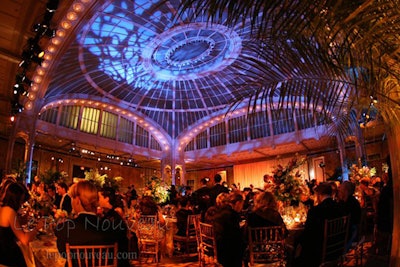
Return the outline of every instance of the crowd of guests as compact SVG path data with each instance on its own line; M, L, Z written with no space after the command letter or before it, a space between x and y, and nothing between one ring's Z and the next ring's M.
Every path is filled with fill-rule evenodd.
M129 266L131 260L137 258L139 250L137 233L130 223L132 219L139 223L142 215L156 215L159 235L158 239L163 240L164 231L166 226L165 217L165 209L150 196L139 196L132 184L124 195L110 187L97 188L91 181L82 180L69 186L62 182L46 187L39 181L35 181L31 188L10 179L5 179L0 187L0 264L12 266L26 266L16 241L26 245L34 238L38 230L45 226L46 222L41 219L28 231L24 230L18 214L23 204L31 198L52 203L51 209L45 211L56 218L57 223L54 228L59 252L65 257L66 243L73 245L118 243L118 266ZM174 186L170 188L168 202L162 204L176 208L178 235L185 236L188 216L192 214L201 214L202 221L213 225L217 242L218 260L222 266L237 267L248 264L247 241L247 227L276 226L283 226L286 236L288 231L279 211L279 204L276 200L273 190L273 179L268 175L264 176L265 188L256 190L249 186L242 190L234 184L229 188L218 173L212 181L207 178L200 179L201 186L194 192L190 186L185 187L184 193L178 192ZM383 183L379 191L371 190L372 186L362 181L358 187L350 181L336 182L310 183L310 197L303 202L309 207L304 229L287 250L287 259L292 266L320 266L324 220L350 214L351 222L348 245L349 250L353 241L357 239L362 231L368 230L363 222L371 208L374 212L374 224L376 228L376 250L389 250L381 245L386 243L392 231L393 209L393 192L390 173L382 178ZM146 229L138 223L135 227ZM361 190L356 195L356 189Z
M390 240L392 231L393 213L393 192L391 180L391 172L382 176L382 183L379 190L375 190L377 185L366 184L365 180L361 180L359 185L349 181L334 181L317 183L310 180L310 195L302 201L305 205L309 207L306 221L300 234L295 238L287 249L287 260L291 266L319 266L321 262L324 220L350 215L350 224L346 250L350 249L353 243L359 239L361 235L375 233L373 241L375 252L381 254L390 253ZM221 184L221 176L217 175L214 179L214 185L210 185L206 179L201 180L202 186L187 197L193 208L187 208L187 198L182 206L185 211L180 219L182 227L188 214L195 213L202 214L201 220L213 225L217 241L218 261L224 266L242 266L248 262L248 255L246 251L247 243L247 227L274 226L283 226L288 234L285 224L280 214L279 205L275 198L273 176L268 175L264 177L265 187L261 190L255 190L251 187L247 187L241 190L236 187L229 188ZM368 221L372 219L372 229ZM373 218L369 217L371 212ZM244 227L242 221L246 222Z

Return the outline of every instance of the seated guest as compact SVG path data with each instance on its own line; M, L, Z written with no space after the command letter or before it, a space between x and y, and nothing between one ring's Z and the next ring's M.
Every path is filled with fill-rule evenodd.
M47 190L48 191L46 191L49 197L52 204L55 205L56 195L56 189L55 185L51 184L52 185L48 185Z
M177 223L178 232L175 234L181 236L186 236L187 220L188 216L193 214L193 212L191 208L189 198L187 197L182 197L179 201L178 205L178 209L176 213Z
M361 231L360 227L361 217L361 207L359 201L354 197L355 189L355 185L350 181L345 181L338 187L338 201L342 208L346 213L350 215L350 223L349 240L347 248L348 250L350 247L352 242L356 240L359 231Z
M254 198L254 207L252 211L247 215L247 227L260 227L281 226L285 227L283 232L282 230L282 236L283 238L287 236L287 231L286 226L277 208L277 203L273 194L273 193L267 191L261 192L256 194ZM265 249L265 244L262 246L257 246L258 249ZM246 260L249 260L247 254L246 256ZM248 230L246 235L249 235ZM265 257L266 260L270 257ZM289 251L286 248L285 251Z
M204 216L204 222L209 224L213 223L215 215L218 213L221 208L228 204L228 201L229 193L221 193L217 196L215 205L212 206L208 208Z
M254 201L254 207L253 211L248 214L247 221L247 225L250 227L279 226L285 226L286 227L284 222L277 208L277 204L274 195L270 192L261 192L256 195Z
M332 186L328 183L322 182L314 190L317 199L318 205L313 207L308 211L307 218L302 235L299 238L299 246L300 254L295 260L295 266L299 266L316 267L320 265L322 257L322 247L324 235L324 229L325 219L332 219L347 215L341 209L340 205L332 199Z
M253 209L254 201L255 192L249 187L245 187L243 190L244 198L244 203L243 210L247 212L249 212Z
M98 192L96 186L88 180L82 180L77 183L72 185L69 191L69 193L72 199L72 206L75 214L77 214L77 218L66 220L56 225L54 230L57 238L57 247L60 253L64 257L66 257L66 243L73 245L98 245L111 244L118 241L113 230L104 231L102 221L100 217L96 215L98 203ZM80 255L73 255L75 260Z
M57 193L60 197L60 201L55 208L57 210L65 211L68 215L70 214L72 210L72 206L71 199L70 195L68 195L68 187L66 183L62 182L61 182L56 185L56 189Z
M142 239L146 237L150 238L154 238L154 232L157 232L157 237L159 240L163 240L165 235L165 228L166 222L163 216L161 209L154 200L151 196L143 196L139 203L139 207L138 218L136 218L136 228L140 233ZM140 216L146 216L149 215L156 215L157 224L153 224L149 225L148 222L141 220ZM157 226L157 229L153 228Z
M99 198L99 205L102 210L103 225L103 229L113 231L115 236L116 240L118 240L118 251L127 255L129 242L128 237L128 227L126 223L119 213L120 212L116 211L117 196L114 189L110 187L104 187L100 189L98 194ZM120 257L118 260L118 267L127 266L131 266L127 257Z
M223 204L219 210L214 216L213 222L214 230L217 246L217 250L218 262L225 267L241 267L245 249L245 245L244 234L240 226L241 218L240 213L243 207L244 200L242 194L238 192L233 192L228 195L227 204Z
M25 186L10 179L8 179L3 181L0 187L0 266L15 266L22 267L27 266L20 248L17 243L17 241L21 242L23 245L27 246L30 241L34 238L38 230L44 226L44 222L41 220L33 230L28 232L25 232L22 227L22 223L18 215L18 212L24 202L29 200L30 194Z

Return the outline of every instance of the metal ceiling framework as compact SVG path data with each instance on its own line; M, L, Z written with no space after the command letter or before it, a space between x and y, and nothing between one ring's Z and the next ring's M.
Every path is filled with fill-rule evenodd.
M253 93L257 84L257 75L264 75L269 72L284 79L285 73L279 68L291 68L288 64L281 66L271 65L271 69L262 72L249 63L249 57L258 60L259 53L254 49L254 45L267 49L264 43L257 44L251 36L250 22L241 23L229 29L226 25L209 23L206 15L193 17L190 10L180 16L180 20L176 20L176 15L180 2L176 0L166 2L121 0L96 3L96 1L76 0L59 20L56 36L49 41L43 63L36 70L32 80L33 84L24 102L27 114L37 114L52 103L82 101L89 103L98 103L104 107L120 112L140 114L145 126L147 119L154 128L160 127L162 143L175 149L182 140L187 144L190 140L186 134L205 122L227 113L235 101ZM293 66L293 74L299 71L299 66ZM339 88L337 94L341 95L339 84L331 88ZM283 82L275 86L284 86ZM321 142L321 147L327 144ZM270 151L276 147L269 147Z

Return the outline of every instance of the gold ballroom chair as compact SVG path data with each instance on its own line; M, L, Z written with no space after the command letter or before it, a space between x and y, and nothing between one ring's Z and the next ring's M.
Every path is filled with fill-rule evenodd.
M116 243L109 245L70 245L68 242L66 245L67 261L68 267L117 267L118 244Z
M196 220L200 220L201 215L199 214L195 214L197 215L189 215L187 219L186 228L186 232L185 236L180 236L175 234L173 237L173 242L175 250L178 254L185 255L189 255L193 253L197 253L197 247L198 247L196 234L195 223Z
M346 245L348 240L348 236L350 223L350 216L343 216L335 219L325 220L324 230L324 234L322 252L322 259L320 267L337 266L343 266L344 261L344 257L346 253Z
M248 247L249 255L250 266L254 266L256 264L278 263L280 267L281 266L285 266L286 261L285 242L285 230L284 226L271 226L267 227L248 227L248 239L249 243Z
M160 261L161 257L161 253L162 241L164 237L164 231L161 229L157 215L141 215L137 222L137 232L136 230L138 240L139 252L139 259L141 260L149 256L153 256L156 263Z
M201 222L198 222L199 237L200 241L199 248L199 263L201 267L207 266L222 266L218 263L217 254L217 248L216 241L214 233L214 229L212 225Z

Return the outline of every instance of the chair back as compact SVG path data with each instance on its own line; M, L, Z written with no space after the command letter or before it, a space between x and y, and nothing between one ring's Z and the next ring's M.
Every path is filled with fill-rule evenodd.
M137 225L137 230L138 238L143 240L144 239L150 239L148 240L157 239L155 238L159 236L159 223L157 215L142 215L138 218Z
M136 233L138 238L139 252L140 258L143 258L145 256L153 256L156 263L158 263L161 255L160 250L161 246L161 242L164 236L164 232L160 228L159 221L157 215L142 215L138 218L137 225L137 229Z
M345 255L350 223L350 216L342 216L342 217L331 219L326 219L324 226L324 234L322 252L322 266L323 266L330 262L336 262L343 263L343 256Z
M68 267L117 267L118 243L107 245L71 245L67 242L66 247L67 259L67 263Z
M187 219L186 236L187 237L196 237L196 235L195 222L200 220L201 215L199 214L195 214L193 215L189 215Z
M173 244L175 251L173 251L177 254L184 255L190 255L195 253L198 254L198 248L199 244L197 239L196 230L196 226L195 224L198 219L199 221L201 216L200 214L196 214L194 215L188 215L186 222L186 228L185 235L183 236L176 234L174 234L173 239Z
M249 255L249 261L252 266L256 263L268 263L279 262L283 264L285 261L285 226L269 226L267 227L248 227Z
M199 249L201 252L199 253L200 257L199 262L200 262L200 266L221 266L218 264L217 253L217 246L214 231L213 225L204 223L202 222L198 222L198 228L200 240L200 244Z

